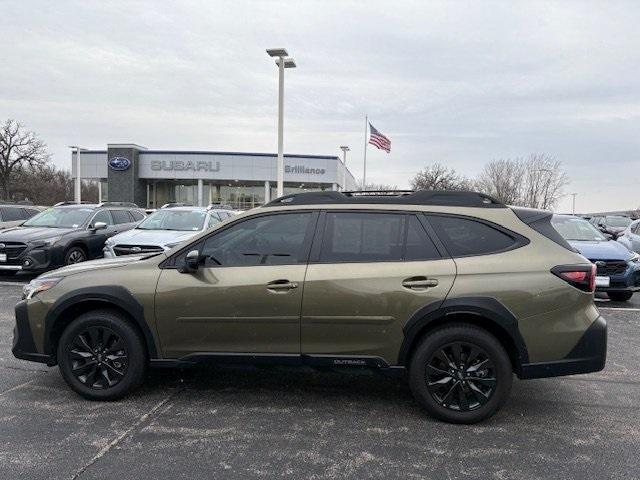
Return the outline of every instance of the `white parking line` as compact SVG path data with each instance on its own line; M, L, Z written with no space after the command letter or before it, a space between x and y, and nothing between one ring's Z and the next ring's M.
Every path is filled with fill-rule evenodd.
M639 312L640 310L640 308L636 308L618 307L598 307L599 310L613 310L626 311Z

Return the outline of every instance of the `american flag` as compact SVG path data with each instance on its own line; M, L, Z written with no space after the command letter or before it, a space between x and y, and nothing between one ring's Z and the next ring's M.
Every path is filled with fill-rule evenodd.
M386 151L388 153L390 153L391 142L386 136L381 133L369 122L370 132L370 138L368 143L373 145L379 149Z

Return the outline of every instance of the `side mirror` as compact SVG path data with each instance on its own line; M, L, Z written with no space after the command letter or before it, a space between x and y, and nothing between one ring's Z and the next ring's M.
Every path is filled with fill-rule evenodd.
M187 253L184 264L179 271L182 273L192 273L198 270L200 261L200 254L198 250L192 250Z
M92 229L95 231L102 230L107 228L107 224L104 222L97 222L93 225Z

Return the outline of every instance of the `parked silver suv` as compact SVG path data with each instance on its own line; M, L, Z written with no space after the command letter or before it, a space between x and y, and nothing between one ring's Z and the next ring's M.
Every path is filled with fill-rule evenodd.
M182 242L188 240L202 231L211 228L233 215L232 211L207 207L172 207L160 209L143 220L136 228L110 238L106 243L103 251L105 259L123 255L159 252L168 250Z

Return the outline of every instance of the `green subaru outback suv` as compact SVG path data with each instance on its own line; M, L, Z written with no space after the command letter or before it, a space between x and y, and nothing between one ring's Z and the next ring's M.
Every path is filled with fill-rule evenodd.
M68 385L86 399L111 400L123 397L142 382L148 365L187 366L202 362L365 367L389 371L404 371L416 400L433 416L450 422L473 423L493 415L508 398L514 372L521 379L594 372L604 368L606 352L606 324L593 303L595 267L566 243L550 225L550 212L506 207L482 193L421 191L413 192L314 192L286 196L225 222L164 253L81 263L44 274L25 287L23 300L17 304L13 354L19 358L58 366Z

